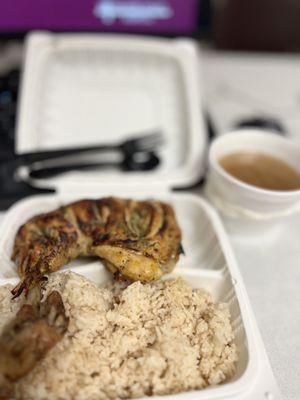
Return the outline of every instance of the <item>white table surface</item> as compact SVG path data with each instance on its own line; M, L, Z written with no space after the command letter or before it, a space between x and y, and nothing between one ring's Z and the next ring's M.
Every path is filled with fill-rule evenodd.
M281 390L283 398L289 400L300 400L300 214L288 218L284 223L265 236L259 236L253 239L230 237L231 241L257 321L275 376ZM281 55L216 52L207 50L202 53L202 65L205 106L209 111L219 134L231 130L238 120L256 115L278 118L287 130L288 135L292 140L300 141L300 55Z
M282 225L263 237L258 236L254 239L230 238L248 293L275 377L282 393L283 399L294 400L300 400L300 313L299 309L300 299L300 220L299 216L290 218Z
M290 400L300 400L300 215L287 218L286 222L266 236L252 239L230 237L257 320L274 373L284 398ZM202 58L204 77L205 102L213 117L216 125L221 133L229 129L237 119L260 112L266 115L277 115L285 123L291 136L300 141L300 113L298 89L300 94L300 57L290 57L239 56L205 51ZM4 215L0 212L0 224ZM259 89L253 93L254 86Z

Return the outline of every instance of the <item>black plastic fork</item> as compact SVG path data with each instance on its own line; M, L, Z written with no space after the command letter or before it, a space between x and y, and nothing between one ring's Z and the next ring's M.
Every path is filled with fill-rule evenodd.
M127 139L120 143L114 144L91 145L84 147L80 147L66 148L57 150L30 152L21 154L18 159L22 165L28 165L34 162L43 161L54 159L65 159L65 157L82 154L96 153L116 151L124 154L125 155L130 155L139 152L147 151L148 152L153 151L163 144L163 135L159 132L153 132L153 133L136 136Z
M41 169L40 176L59 172L56 169L52 170L48 170L50 159L58 167L63 168L64 162L69 171L70 161L72 164L72 156L76 156L80 154L89 156L90 153L95 159L95 154L100 154L112 152L118 153L125 161L129 159L132 164L123 166L128 168L127 170L148 170L157 166L160 161L154 152L163 142L163 136L159 131L130 138L118 144L98 145L83 147L76 147L50 151L43 151L23 153L22 155L15 155L9 160L0 164L0 210L6 209L16 201L32 194L44 194L56 192L50 187L47 189L37 188L30 185L22 180L19 174L20 168L27 167L30 173L34 165L35 168L33 174L39 175L38 169ZM148 155L144 162L133 156L138 153ZM86 165L81 169L97 168L99 165ZM99 162L103 161L100 156ZM55 162L59 160L59 165ZM82 156L80 161L83 162Z

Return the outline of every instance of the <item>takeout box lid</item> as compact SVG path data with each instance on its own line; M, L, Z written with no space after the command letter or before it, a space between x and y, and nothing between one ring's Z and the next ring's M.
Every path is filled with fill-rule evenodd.
M207 135L201 110L201 97L202 89L199 77L199 52L195 42L190 39L169 39L103 34L55 34L44 32L33 32L27 36L22 82L18 106L16 145L16 152L20 154L30 151L121 141L128 135L140 134L159 129L163 132L166 144L161 151L162 164L156 169L150 172L126 173L118 171L73 172L46 180L30 180L34 186L47 187L54 187L61 191L81 188L83 190L105 184L132 187L142 185L146 188L158 187L168 189L174 186L184 187L196 183L204 174Z

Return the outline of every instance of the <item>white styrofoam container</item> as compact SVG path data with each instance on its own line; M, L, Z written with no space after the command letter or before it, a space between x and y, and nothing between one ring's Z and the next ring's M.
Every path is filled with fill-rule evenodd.
M42 149L51 149L59 147L121 141L127 136L155 130L162 130L166 143L161 152L162 163L159 168L148 173L96 172L88 176L99 184L120 180L126 184L131 182L148 184L160 182L164 186L193 184L204 172L207 136L201 111L201 87L199 72L198 50L194 43L186 39L154 39L128 36L106 35L78 35L39 33L32 33L27 40L17 124L17 153ZM87 185L85 173L74 172L55 177L55 186L63 190L68 182L68 191L75 181L83 187ZM36 181L35 184L50 186L52 179L46 182Z
M223 228L218 216L208 203L196 195L168 193L161 194L157 192L154 198L169 202L173 206L183 233L183 244L186 255L181 257L179 262L171 276L181 276L188 280L194 287L203 287L211 292L216 301L224 301L228 303L230 311L238 349L239 359L235 376L230 381L218 386L208 388L200 391L188 392L171 396L165 396L160 398L209 400L216 399L258 399L279 399L279 394L260 336L238 268ZM22 201L11 208L1 226L0 233L0 285L9 282L16 283L17 271L10 260L11 251L15 234L20 225L36 214L52 210L63 204L73 200L77 197L64 195L50 195L48 196L35 196ZM94 281L101 283L108 279L108 275L100 262L88 262L84 260L77 260L64 267L86 276ZM90 197L101 197L112 193L104 189ZM131 193L124 191L118 195L124 197L129 197ZM134 198L145 198L145 193L136 194Z
M162 128L168 144L162 152L163 163L157 171L136 174L106 173L69 173L53 180L33 182L41 186L55 186L58 194L32 197L15 204L8 212L0 228L0 284L17 279L17 272L10 258L14 237L19 226L38 213L51 211L60 205L82 197L96 198L111 195L141 199L150 197L167 201L174 206L183 234L183 244L186 254L182 256L172 275L182 275L195 287L203 287L209 290L217 301L226 301L229 305L239 353L239 359L236 374L229 382L203 390L153 398L222 400L229 399L265 400L279 399L279 393L260 336L238 268L219 217L207 202L195 195L171 193L172 184L178 186L195 182L204 171L206 138L201 110L201 102L197 52L193 43L185 39L147 39L131 37L83 35L55 35L44 33L33 33L27 42L24 73L19 107L17 152L21 153L25 151L91 143L114 139L119 140L126 134L154 128ZM66 266L100 283L109 278L100 262L89 262L78 259ZM93 108L95 103L104 108L105 125L99 125L98 110ZM92 102L92 111L86 106ZM106 98L110 105L105 107ZM114 96L110 98L111 89Z

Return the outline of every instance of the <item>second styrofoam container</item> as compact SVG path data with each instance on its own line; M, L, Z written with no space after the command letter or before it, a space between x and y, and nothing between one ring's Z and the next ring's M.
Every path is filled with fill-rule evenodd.
M25 60L19 99L16 137L16 152L20 154L30 151L110 143L118 143L129 137L156 131L162 131L165 143L159 152L161 160L159 168L147 173L126 173L114 170L89 172L89 180L99 185L111 181L129 184L133 179L135 184L145 184L160 183L164 186L179 186L192 184L199 180L204 174L207 137L201 102L203 90L200 77L199 50L193 41L186 39L168 39L118 35L78 34L53 34L45 32L34 32L27 37L25 51ZM83 188L87 185L86 172L73 171L59 176L53 179L31 181L35 186L58 187L62 191L68 184L68 191L74 182Z

